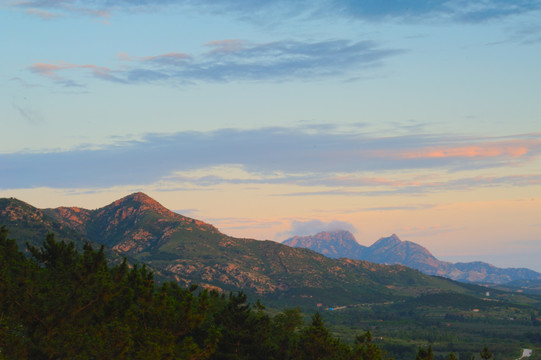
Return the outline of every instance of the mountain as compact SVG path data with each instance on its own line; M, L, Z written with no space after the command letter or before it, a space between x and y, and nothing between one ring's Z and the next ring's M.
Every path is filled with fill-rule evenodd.
M27 243L34 246L40 246L48 233L54 233L57 240L74 242L78 250L82 249L84 243L90 240L81 233L69 227L65 226L46 214L45 212L15 198L0 198L0 225L5 225L10 231L11 237L17 240L18 248L24 251Z
M105 245L120 253L136 257L143 257L160 249L162 245L168 242L174 234L187 233L200 238L202 232L211 235L222 235L216 228L209 224L174 213L143 193L135 193L97 210L89 210L78 208L72 208L62 207L54 209L46 209L42 212L49 216L65 227L76 231L87 238Z
M62 207L54 209L38 209L16 199L0 199L0 225L7 225L10 231L10 237L18 239L19 244L30 243L39 246L48 231L53 231L60 240L75 240L79 245L87 241L105 246L107 253L116 258L129 257L132 261L146 264L162 279L174 280L182 285L199 284L204 287L224 291L234 291L243 290L251 296L261 298L269 305L313 307L317 303L346 306L352 304L389 302L421 295L445 292L452 292L479 297L483 296L485 289L478 287L468 287L446 279L431 277L401 265L386 266L369 262L349 259L333 259L308 249L295 248L271 241L261 241L227 236L210 224L174 213L143 193L135 193L102 208L94 210L71 207ZM351 244L352 237L345 234L334 238L340 243ZM509 296L502 292L502 297Z
M394 234L388 237L383 237L368 247L358 244L353 235L347 231L337 231L335 232L321 232L312 236L296 236L286 240L283 244L295 247L307 248L333 258L347 257L352 259L368 261L383 264L399 264L419 270L426 274L446 277L457 281L496 284L502 284L522 280L541 280L541 274L529 269L521 268L514 268L502 269L483 262L453 263L438 260L425 248L413 242L400 240L398 236Z
M321 232L313 236L295 236L282 243L294 247L301 247L310 249L329 257L334 258L349 258L354 259L361 258L366 250L366 246L359 245L353 235L348 231L337 231L333 232Z

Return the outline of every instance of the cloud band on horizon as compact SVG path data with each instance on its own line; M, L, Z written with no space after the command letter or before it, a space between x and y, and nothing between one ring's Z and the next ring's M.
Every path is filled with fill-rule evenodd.
M377 186L399 188L406 192L410 190L419 191L416 181L378 178L370 174L394 171L433 170L452 172L471 169L513 167L533 161L541 155L541 134L530 134L491 139L443 135L426 135L383 137L371 137L360 134L307 131L303 128L277 128L245 129L225 129L208 132L183 132L167 135L148 134L141 141L130 141L93 150L79 149L56 152L0 154L1 187L5 189L37 187L43 186L56 188L99 187L134 184L151 184L159 181L196 183L205 186L223 183L288 183L304 186L338 186L342 187ZM515 183L535 185L540 183L538 174L530 174L477 177L464 182L453 180L446 185L458 188L475 183L490 186ZM258 174L255 179L225 178L218 175L186 176L182 172L236 165L248 173ZM437 188L439 183L425 179L419 183ZM475 152L463 151L474 146Z

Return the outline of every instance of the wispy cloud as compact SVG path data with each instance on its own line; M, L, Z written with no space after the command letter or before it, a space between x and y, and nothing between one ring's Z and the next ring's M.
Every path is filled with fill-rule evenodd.
M19 77L14 77L9 80L17 83L21 86L25 88L31 88L40 87L40 85L32 83L29 83L25 80Z
M154 62L154 63L166 65L176 65L180 62L184 62L192 58L190 55L184 53L174 52L154 56L136 57L124 52L117 53L117 58L124 61Z
M460 146L438 146L414 151L398 152L394 156L405 159L456 158L484 158L505 157L518 158L527 155L531 147L539 147L541 144L539 140L534 140L526 141L523 140L519 141L491 142L476 145ZM386 154L383 156L388 156L391 154Z
M374 187L363 189L363 186L355 186L339 185L335 183L329 183L325 186L331 187L331 190L303 191L290 192L277 194L275 196L297 197L306 196L310 197L315 196L364 196L368 197L398 195L418 195L441 192L454 191L464 191L483 188L498 187L510 187L541 186L541 175L537 174L527 174L525 175L499 176L490 176L464 177L457 179L421 182L417 181L412 181L409 185L404 181L405 185ZM365 210L373 211L386 210L400 210L400 208L373 208Z
M209 42L204 46L210 47L212 53L226 53L242 51L248 43L244 40L236 39L227 39L225 40L217 40Z
M59 72L62 72L66 70L77 69L82 69L89 70L95 78L112 81L122 81L111 74L113 73L109 68L90 64L83 65L67 63L67 62L60 61L54 64L42 63L36 63L27 68L31 71L42 76L49 78L65 86L82 86L78 82L59 75Z
M340 0L298 1L293 2L282 0L267 1L249 0L230 0L218 1L204 0L196 2L189 0L174 1L166 0L126 0L122 1L94 0L87 1L77 0L62 0L58 1L44 0L30 0L26 1L12 1L8 2L11 6L32 9L44 9L52 11L83 14L93 16L109 16L111 12L120 11L144 11L175 8L188 8L205 13L220 14L229 14L241 19L251 17L256 17L267 23L281 19L309 19L312 15L323 16L334 16L373 21L380 21L385 19L407 21L418 21L434 19L446 19L450 21L476 23L483 22L538 10L541 8L541 3L536 0L520 0L516 1L494 0L475 1L461 0L437 1L426 0L410 1L395 0L363 1Z
M374 207L363 209L361 210L364 211L374 212L391 211L417 210L434 208L437 205L431 204L419 204L417 205L393 206L379 207Z
M52 12L38 9L34 8L30 8L25 11L27 14L34 15L46 20L50 20L66 16L63 14Z
M129 84L155 83L180 84L203 82L257 81L267 81L308 80L331 76L341 76L355 74L367 68L381 66L384 60L402 51L395 49L382 49L376 43L369 41L352 42L344 40L310 41L279 41L267 43L251 43L241 40L221 40L206 44L211 50L195 55L178 52L147 56L136 56L125 53L117 53L117 58L125 63L116 70L102 66L73 64L60 61L56 63L37 63L29 67L31 71L69 86L69 80L58 73L76 69L89 71L93 77L104 80Z
M305 193L338 194L363 193L367 187L372 195L398 193L416 194L449 189L466 189L478 186L517 186L540 185L541 173L528 173L520 175L430 178L386 176L398 171L436 171L450 174L466 168L497 168L514 167L530 163L541 156L541 134L531 134L492 139L431 134L401 137L369 137L359 133L333 133L328 131L316 132L312 129L276 127L247 130L226 129L208 132L181 132L169 135L148 135L137 141L125 141L115 146L46 153L13 153L0 155L0 170L3 188L22 188L42 186L57 187L104 187L116 185L150 184L160 181L168 184L183 183L202 187L223 184L288 184L307 187L324 185L325 189L309 190ZM424 154L424 149L450 144L459 148L470 146L477 147L498 148L505 144L527 149L519 153L504 151L476 156L462 155L443 157L403 157L395 154ZM193 173L193 171L234 164L243 174L234 171L225 177L223 171ZM375 178L372 173L382 174Z
M110 18L112 9L118 10L120 8L109 6L102 1L62 0L8 0L3 2L7 6L14 8L19 8L24 9L25 13L49 20L60 18L73 14L103 18Z

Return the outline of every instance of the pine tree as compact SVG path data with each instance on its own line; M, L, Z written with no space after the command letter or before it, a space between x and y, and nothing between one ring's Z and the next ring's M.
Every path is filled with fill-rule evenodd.
M491 358L494 355L488 350L487 346L484 346L483 350L480 351L480 355L483 360L487 360Z
M415 358L415 360L434 360L434 356L433 352L432 347L430 344L426 350L424 348L420 347L419 348Z

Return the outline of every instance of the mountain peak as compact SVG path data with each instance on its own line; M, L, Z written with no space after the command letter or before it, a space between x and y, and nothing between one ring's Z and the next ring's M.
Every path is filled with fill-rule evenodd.
M400 239L397 235L393 233L391 236L381 238L372 245L372 247L376 248L385 247L387 248L392 247L401 243L403 242Z
M175 217L179 215L172 212L159 203L159 202L142 192L137 192L126 196L120 199L115 201L109 205L104 208L130 208L139 212L143 211L150 210L154 211L162 215L170 217Z
M146 194L142 192L135 192L120 199L114 202L114 203L118 203L120 204L128 202L135 202L145 204L159 204L158 202Z
M294 247L300 247L309 248L315 251L332 258L348 257L352 257L356 255L360 255L365 247L357 243L356 239L351 232L344 230L337 231L323 231L311 236L295 236L284 241L283 244Z
M47 213L65 226L83 233L91 240L105 244L118 252L123 252L131 256L152 249L157 249L177 233L196 233L221 234L215 227L202 221L186 217L171 211L149 196L141 192L136 192L113 202L106 206L95 210L87 210L79 208L66 208L48 209Z

